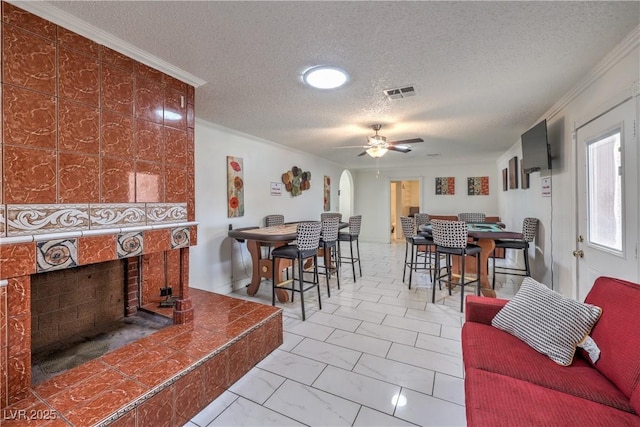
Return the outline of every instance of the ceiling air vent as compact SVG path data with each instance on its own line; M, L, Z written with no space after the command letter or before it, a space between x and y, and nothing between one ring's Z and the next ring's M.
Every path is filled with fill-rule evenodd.
M387 98L391 100L398 99L406 98L408 97L415 96L415 89L413 85L409 85L403 87L384 90L383 92Z

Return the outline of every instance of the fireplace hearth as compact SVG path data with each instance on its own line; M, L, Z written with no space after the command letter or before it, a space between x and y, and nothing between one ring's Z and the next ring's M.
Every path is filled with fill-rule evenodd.
M32 386L39 384L65 371L76 367L152 334L172 324L172 319L140 310L134 316L124 317L118 321L104 325L94 336L87 336L62 344L55 348L32 354Z

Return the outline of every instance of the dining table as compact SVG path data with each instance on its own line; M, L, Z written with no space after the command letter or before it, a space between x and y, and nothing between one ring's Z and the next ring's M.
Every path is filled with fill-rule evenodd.
M266 246L271 246L276 247L285 245L295 240L297 236L297 228L298 222L266 227L248 227L228 230L228 236L241 242L245 241L252 260L252 275L251 280L247 288L247 293L252 296L256 294L259 289L262 279L266 279L271 280L273 276L273 260L269 257L264 255L262 248ZM286 259L276 258L275 262L276 278L277 283L281 285L288 283L283 278L282 271L291 265L291 261ZM279 289L276 284L276 296L280 302L289 302L289 294L283 289ZM325 265L330 265L330 253L323 253ZM349 226L347 222L339 222L339 228L342 229Z
M520 232L510 231L504 229L504 224L500 223L467 223L468 237L474 240L472 242L481 248L480 257L480 273L476 272L476 263L465 260L465 273L479 274L480 278L481 290L483 296L496 298L496 294L491 285L488 275L488 261L494 252L496 240L505 239L522 239L524 235ZM453 275L460 275L461 269L461 257L457 256L453 256L451 268ZM419 232L429 236L431 230L431 226L427 224L419 227Z

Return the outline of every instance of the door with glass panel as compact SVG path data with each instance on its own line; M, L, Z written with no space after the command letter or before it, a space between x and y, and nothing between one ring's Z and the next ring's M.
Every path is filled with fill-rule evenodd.
M574 255L577 259L578 289L578 300L583 300L597 276L610 276L638 282L639 269L638 252L639 219L638 212L639 185L638 174L638 145L635 120L636 100L632 98L578 129L577 136L578 233Z

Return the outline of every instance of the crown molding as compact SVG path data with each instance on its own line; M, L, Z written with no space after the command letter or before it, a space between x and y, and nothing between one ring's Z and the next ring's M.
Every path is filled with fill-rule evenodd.
M37 1L22 1L8 0L8 2L18 7L63 27L87 38L95 42L119 52L131 58L165 73L197 88L207 83L206 81L171 64L117 37L66 12L59 9L49 2Z
M600 78L622 59L628 55L633 49L637 48L640 43L640 26L638 26L598 63L584 79L583 79L572 89L549 109L540 119L545 118L549 119L553 117L561 111L597 80Z

